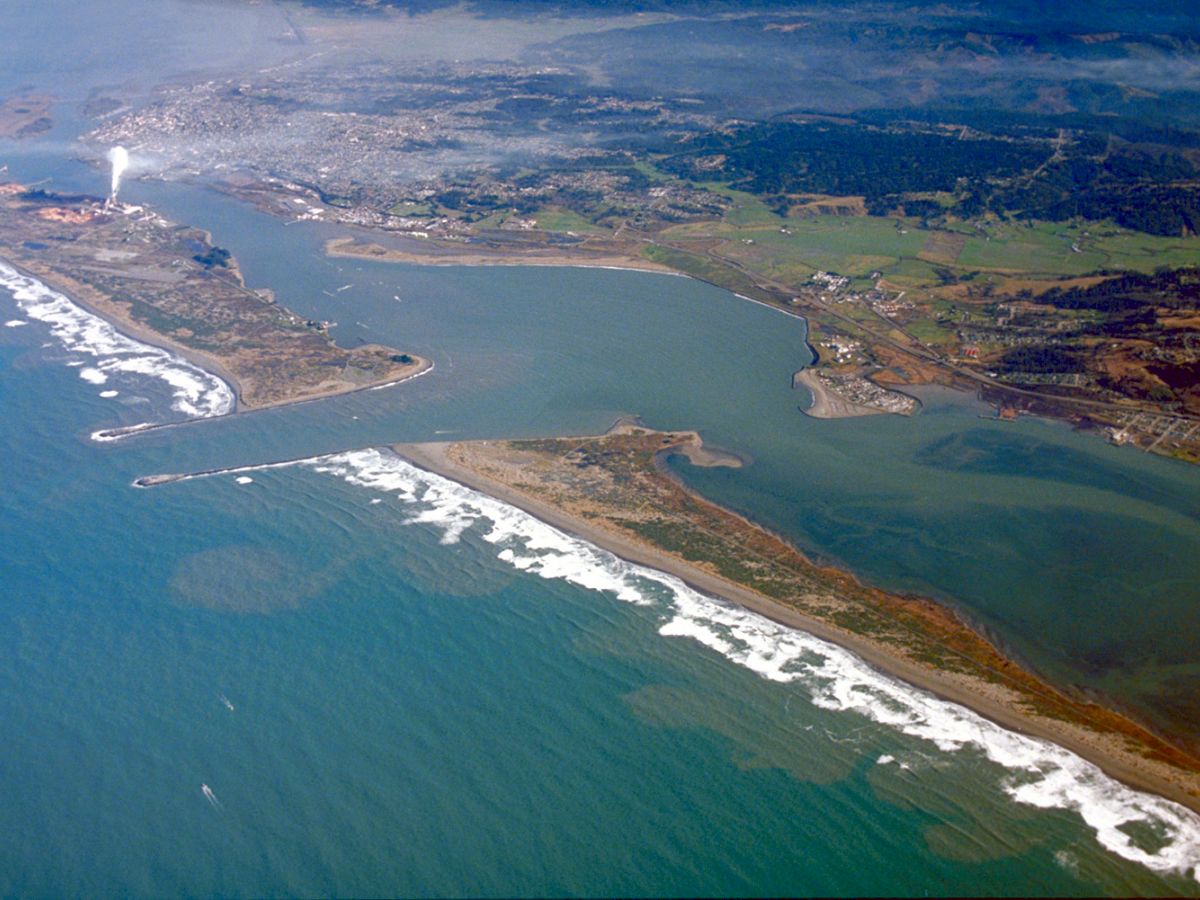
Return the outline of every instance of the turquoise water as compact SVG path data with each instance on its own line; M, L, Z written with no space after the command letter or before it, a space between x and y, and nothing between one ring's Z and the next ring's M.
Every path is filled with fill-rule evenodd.
M950 755L856 715L815 709L801 687L768 682L687 640L662 638L655 611L509 569L475 534L445 546L435 526L408 525L398 504L304 468L255 472L249 485L222 476L143 492L128 487L131 475L161 466L168 447L98 447L79 438L108 411L72 373L8 332L0 375L7 466L0 716L6 724L0 887L4 893L440 894L657 893L1067 892L1189 891L1188 879L1162 880L1099 849L1077 816L1016 805L997 789L1000 771L969 751ZM202 429L185 427L171 438L184 446ZM205 800L199 785L210 785L219 807ZM908 767L877 763L887 753Z
M825 431L799 414L786 375L805 358L802 323L683 279L603 271L369 269L384 284L342 292L336 319L435 358L436 372L407 386L281 410L185 425L106 445L89 440L95 428L174 415L152 381L117 375L92 386L39 323L0 330L6 466L0 712L8 736L2 782L0 888L5 893L441 894L654 893L1193 893L1189 876L1158 874L1103 849L1078 813L1017 804L1003 789L1013 776L973 748L949 751L857 712L815 706L817 680L771 681L691 639L660 634L671 613L511 568L474 525L458 543L443 544L444 523L415 524L392 490L365 489L303 466L254 472L246 485L227 475L142 491L129 486L137 475L271 461L405 439L589 430L629 411L662 425L701 424L719 444L755 455L743 475L772 473L772 445ZM969 434L981 426L970 408L939 406L903 427ZM830 469L828 437L777 488L780 495ZM1047 427L1047 448L1065 454L1074 436ZM881 474L868 469L856 479L860 494ZM333 266L326 284L348 283ZM846 461L842 489L856 481Z
M882 586L940 597L997 635L1016 654L1057 681L1099 692L1165 731L1200 747L1200 669L1192 637L1200 627L1200 480L1194 467L1111 446L1056 423L1031 419L1012 424L979 419L987 410L962 395L935 392L922 415L815 423L797 411L809 398L790 388L791 373L809 360L801 321L681 278L597 270L431 269L325 258L319 249L333 229L287 226L221 198L176 186L136 185L133 190L176 212L211 223L216 241L236 248L250 284L275 286L284 302L305 314L334 320L339 341L379 340L430 356L438 367L431 376L400 391L344 401L359 419L332 421L320 406L278 414L271 427L301 432L309 453L404 440L595 432L621 414L637 414L659 428L698 428L712 444L741 453L755 463L742 470L676 468L682 477L706 493ZM207 425L195 445L258 426L248 421ZM227 463L223 450L194 468ZM276 455L294 455L290 436Z
M96 359L59 341L0 292L0 336L0 450L4 455L0 606L0 894L456 895L567 894L1197 894L1197 881L1181 871L1200 856L1191 833L1155 834L1153 803L1129 827L1148 865L1104 849L1093 817L1124 795L1100 779L1076 808L1041 808L1012 796L1037 778L944 736L970 720L869 674L831 670L836 653L803 645L778 672L744 648L780 654L796 640L711 609L684 613L682 595L635 574L637 601L551 577L517 538L493 544L480 500L462 496L444 506L303 465L134 490L134 477L308 457L395 441L589 432L631 413L658 427L692 427L753 462L741 471L676 469L696 487L883 586L923 591L952 602L1043 671L1113 699L1194 741L1199 482L1194 469L1107 445L1048 422L987 423L967 398L933 394L920 417L819 423L803 418L789 376L807 361L803 323L685 279L613 271L428 269L328 260L319 251L330 231L281 224L196 187L133 182L124 194L209 230L239 257L252 287L272 287L296 311L336 320L339 341L379 340L434 358L435 372L408 385L285 409L199 422L106 444L88 437L100 427L181 418L161 380L111 372L103 385L79 377ZM95 84L136 65L143 78L196 63L147 5L121 25L137 60L54 52L54 74L30 30L0 76L9 89L35 75L75 103ZM73 107L66 103L52 140L5 152L15 177L101 191L106 177L72 161ZM103 47L117 25L101 15L75 42ZM920 709L921 721L886 725L887 713ZM249 36L266 24L236 19L230 32ZM199 8L181 3L161 14L185 20ZM834 692L860 683L857 708Z

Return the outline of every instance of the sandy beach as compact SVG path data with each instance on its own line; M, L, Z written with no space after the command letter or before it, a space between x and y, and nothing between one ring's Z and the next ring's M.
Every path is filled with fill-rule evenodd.
M1196 772L1189 773L1129 751L1120 736L1092 731L1082 726L1028 714L1016 705L1019 699L1012 690L974 678L927 667L888 653L882 645L819 621L645 543L631 539L579 518L455 462L449 457L450 443L395 444L393 450L414 465L451 479L521 509L558 528L601 547L630 562L668 572L694 588L760 614L786 626L802 630L854 652L879 670L972 710L1009 729L1057 743L1093 763L1110 776L1134 788L1163 796L1200 813L1200 778Z
M890 653L880 644L802 614L767 597L649 545L579 518L454 462L448 455L449 443L399 444L395 451L414 464L485 493L528 512L546 522L604 548L629 561L671 573L701 591L852 650L880 670L971 709L1008 728L1048 740L1072 750L1123 783L1169 798L1200 813L1200 777L1126 750L1118 736L1090 731L1082 726L1026 714L1016 704L1018 698L1004 687L923 666ZM129 337L169 351L226 380L238 395L238 411L312 401L326 397L386 386L420 376L432 368L431 361L414 357L415 367L401 377L363 385L337 384L302 396L253 407L244 406L240 381L217 357L182 346L132 320L117 303L72 280L9 263L19 270L61 291L86 310L105 319ZM800 372L796 380L814 392L814 415L831 418L865 413L840 409L839 405L856 406L828 396L811 372ZM510 258L511 264L581 265L577 257L531 258L523 256ZM737 459L698 451L689 454L700 465L737 465ZM436 264L464 264L457 256ZM475 265L497 264L482 257ZM869 414L881 411L864 408Z
M812 394L813 402L809 408L801 410L809 417L821 419L830 419L849 418L873 415L886 414L885 410L853 403L831 393L812 370L806 368L793 375L793 387L802 386Z
M216 357L181 345L142 325L123 312L122 308L109 302L102 302L100 295L90 296L87 286L63 276L47 268L41 267L36 268L3 256L4 263L26 276L34 279L63 294L72 302L91 314L103 319L120 333L135 340L167 351L219 377L233 388L240 407L240 393L237 379Z
M86 285L43 267L33 268L4 257L4 262L25 276L35 279L58 291L84 310L104 320L120 333L139 342L167 351L218 377L229 385L235 396L235 413L286 406L399 384L425 374L433 368L432 360L412 355L413 367L398 378L392 375L377 381L358 384L347 382L332 382L327 386L300 396L262 403L248 404L244 401L244 384L219 357L181 344L133 319L124 307Z
M442 266L552 266L617 269L655 272L674 275L682 274L666 266L632 255L617 255L600 252L577 251L573 252L558 248L545 250L524 248L507 253L495 250L475 249L468 245L451 249L441 245L430 245L428 251L406 250L387 248L375 243L362 244L351 238L335 238L326 242L325 251L330 257Z

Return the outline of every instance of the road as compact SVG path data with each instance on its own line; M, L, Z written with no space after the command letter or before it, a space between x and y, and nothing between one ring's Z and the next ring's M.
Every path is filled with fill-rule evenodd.
M823 315L840 321L866 333L872 340L951 371L960 376L985 387L1010 394L1073 407L1110 413L1144 412L1161 416L1164 412L1156 407L1142 407L1100 400L1042 393L1029 390L998 381L975 369L957 364L934 351L890 320L880 319L892 330L902 334L906 340L902 342L818 300L806 298L804 303ZM790 298L798 292L796 287L765 277L737 261L706 249L699 249L684 243L663 242L626 224L623 231L649 246L657 246L702 257L712 262L734 270L750 279L759 289L781 298ZM785 312L803 317L786 299L781 299L776 305ZM1172 418L1192 422L1200 422L1200 417L1179 413L1169 413Z

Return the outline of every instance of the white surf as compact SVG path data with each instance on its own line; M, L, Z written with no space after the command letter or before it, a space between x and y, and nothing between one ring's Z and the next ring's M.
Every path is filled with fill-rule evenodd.
M165 382L172 391L172 409L189 418L218 416L230 412L234 405L233 391L223 380L167 351L129 338L103 319L88 312L61 293L0 261L0 286L11 293L18 307L31 319L47 324L53 337L68 351L94 358L89 365L76 365L82 379L96 385L103 384L113 375L146 377Z
M392 495L413 510L407 521L439 529L443 544L453 544L475 526L483 539L497 547L497 558L522 571L610 593L622 601L661 608L663 619L660 635L690 638L768 680L802 684L816 707L851 712L932 743L942 751L979 753L1009 772L1000 786L1014 801L1039 808L1068 810L1078 814L1108 851L1158 872L1187 874L1200 882L1200 816L1172 801L1125 786L1076 754L1051 742L1010 731L963 707L881 673L848 650L692 589L675 576L622 560L611 553L561 531L516 508L453 481L415 467L389 451L370 449L317 458L304 462L317 471L342 478L349 483ZM1162 837L1157 850L1140 847L1124 829L1139 822Z

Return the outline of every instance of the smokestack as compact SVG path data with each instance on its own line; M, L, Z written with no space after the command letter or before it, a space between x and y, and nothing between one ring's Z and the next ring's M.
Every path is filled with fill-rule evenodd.
M123 146L116 146L109 151L107 157L112 166L111 185L109 204L115 204L122 174L127 167L129 162L128 153Z

